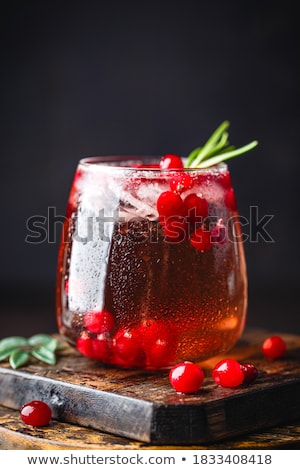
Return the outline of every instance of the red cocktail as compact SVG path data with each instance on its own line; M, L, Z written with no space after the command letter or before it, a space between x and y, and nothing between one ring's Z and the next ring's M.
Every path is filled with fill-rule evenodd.
M70 340L82 354L104 363L126 368L136 367L146 369L166 368L182 360L199 361L229 350L236 342L242 333L245 321L247 298L247 283L244 253L237 210L230 175L226 164L222 163L204 169L163 166L156 158L92 158L80 160L71 190L59 255L57 285L57 318L60 333Z

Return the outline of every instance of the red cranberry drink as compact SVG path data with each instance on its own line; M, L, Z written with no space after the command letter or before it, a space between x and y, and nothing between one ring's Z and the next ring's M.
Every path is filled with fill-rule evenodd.
M229 172L224 160L225 150L219 162L215 154L206 156L201 164L193 164L199 152L185 160L175 155L165 155L162 159L140 158L90 158L80 160L71 190L59 255L57 283L57 317L59 330L83 355L107 364L128 368L156 369L169 367L181 361L200 361L230 349L241 335L245 322L247 299L247 283L245 262L237 209ZM218 143L224 132L224 124L219 129ZM241 152L230 147L227 154Z

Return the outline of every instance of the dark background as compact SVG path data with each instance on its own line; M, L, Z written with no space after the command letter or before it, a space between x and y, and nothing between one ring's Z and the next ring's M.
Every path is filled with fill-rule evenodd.
M300 127L299 98L299 17L296 13L297 1L188 1L182 2L91 1L66 3L31 1L21 3L12 2L1 8L1 253L0 273L1 293L1 319L0 336L56 331L54 300L56 263L61 225L48 227L54 238L39 244L26 243L26 221L34 215L47 216L49 207L54 207L57 214L64 214L70 185L78 160L83 156L113 154L161 154L173 152L185 155L194 147L202 144L213 130L226 118L231 122L230 134L232 143L238 146L258 138L260 146L250 154L229 163L241 215L249 217L250 206L257 206L259 217L274 215L266 228L274 241L268 243L261 237L245 244L249 281L249 302L248 325L300 333L298 286L299 282L299 131Z

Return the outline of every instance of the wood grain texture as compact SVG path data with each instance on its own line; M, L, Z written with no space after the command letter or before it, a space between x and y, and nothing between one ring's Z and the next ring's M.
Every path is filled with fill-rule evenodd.
M156 445L197 445L199 449L199 444L208 445L282 424L289 424L300 418L300 337L295 335L282 335L287 342L288 352L284 360L268 361L262 357L260 349L262 341L271 332L247 332L230 356L245 362L252 361L259 370L259 377L254 384L233 389L225 389L217 386L211 379L211 368L221 357L202 363L206 376L204 385L199 392L192 395L177 394L170 386L167 371L145 372L134 370L120 370L106 367L81 356L69 346L61 354L55 367L34 363L15 371L4 364L0 371L0 404L11 409L18 410L22 404L33 399L40 399L49 403L52 409L56 425L68 423Z
M300 449L300 421L291 425L276 427L263 432L250 434L238 438L205 445L176 446L172 445L154 445L128 439L114 435L75 425L52 420L48 426L41 428L35 428L25 425L20 419L18 411L8 409L0 406L0 450L91 450L95 449L118 450L158 450L170 449L179 450L232 449Z

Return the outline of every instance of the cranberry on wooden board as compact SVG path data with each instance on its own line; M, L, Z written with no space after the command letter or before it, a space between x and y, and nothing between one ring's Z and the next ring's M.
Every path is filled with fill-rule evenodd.
M278 359L284 356L286 352L286 344L284 340L279 336L274 335L268 338L263 342L262 347L262 351L265 357L269 359Z
M42 426L47 426L51 420L52 414L50 407L46 403L42 401L36 400L27 403L22 406L20 410L20 414L21 418L24 423L35 427Z
M243 371L239 362L234 359L224 359L217 363L212 372L212 376L214 381L219 385L223 387L229 388L233 388L237 387L243 383L244 379L244 375Z
M202 385L204 380L204 373L202 369L198 365L194 363L189 361L185 361L174 366L170 371L169 376L169 380L172 386L177 392L189 394L194 393L198 391Z
M242 365L241 363L241 368L244 374L244 378L243 382L244 384L248 384L253 383L256 379L258 375L258 371L256 367L252 364L248 363L243 363Z

